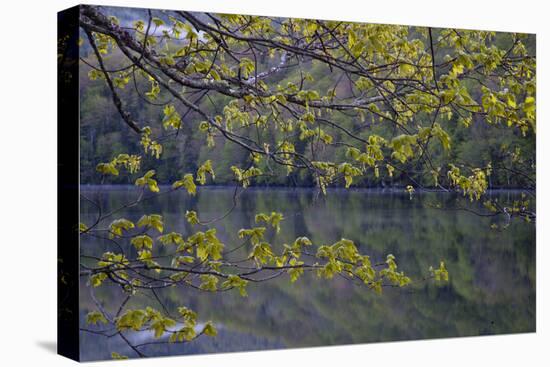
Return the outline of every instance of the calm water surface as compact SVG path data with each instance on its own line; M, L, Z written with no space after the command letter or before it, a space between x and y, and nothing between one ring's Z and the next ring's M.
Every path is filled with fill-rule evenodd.
M439 203L449 209L469 203L452 194L422 193L410 200L407 193L375 190L331 190L326 198L317 199L313 191L306 189L250 189L237 198L237 207L227 218L214 224L222 241L228 249L240 243L235 233L240 229L254 226L254 215L259 212L281 211L285 217L280 234L266 239L275 244L289 243L299 236L307 236L316 244L330 244L343 237L354 240L361 252L382 261L389 252L395 255L400 269L415 279L426 275L430 265L438 265L440 259L445 259L451 280L443 286L427 281L405 289L385 289L381 296L339 278L329 281L318 279L314 274L306 275L292 285L285 276L263 284L249 284L247 298L240 297L237 292L224 292L220 294L201 293L185 288L170 288L159 294L170 310L183 304L197 311L201 321L213 320L220 332L216 338L203 337L189 344L152 346L145 350L147 355L192 354L433 338L531 332L535 331L535 225L515 220L505 231L491 230L491 224L503 224L504 218L483 218L464 211L434 209L431 204ZM218 217L232 207L233 188L200 188L196 197L177 192L146 201L139 206L123 210L117 216L137 221L143 213L158 213L164 216L165 230L191 234L194 230L185 222L185 210L197 210L202 221ZM119 337L106 338L88 333L81 333L81 358L87 360L109 358L112 351L134 357ZM106 212L137 198L134 187L82 187L83 194L100 202ZM107 286L97 289L96 295L108 308L121 302L123 295L116 287ZM111 249L107 242L86 237L81 244L81 252L98 254ZM85 279L81 279L81 319L93 306ZM93 223L97 213L96 208L81 200L81 222ZM493 193L502 201L514 199L519 194L505 191ZM158 305L146 298L135 299L131 306ZM148 332L133 335L134 340L146 341L153 338ZM235 255L246 256L250 247Z

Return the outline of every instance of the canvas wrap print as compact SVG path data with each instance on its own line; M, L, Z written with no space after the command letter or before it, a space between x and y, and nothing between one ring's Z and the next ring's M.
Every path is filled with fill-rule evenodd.
M81 5L59 13L58 75L59 155L58 265L59 269L59 354L81 361L275 349L530 332L535 332L536 76L535 35L485 31L149 9Z

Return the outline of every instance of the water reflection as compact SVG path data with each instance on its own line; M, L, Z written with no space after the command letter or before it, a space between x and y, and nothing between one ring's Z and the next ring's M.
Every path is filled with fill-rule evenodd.
M248 287L248 298L241 298L237 293L208 294L181 288L166 289L159 294L170 309L183 304L196 310L202 320L212 319L220 330L216 338L202 338L189 344L173 346L153 345L144 350L148 355L165 355L236 351L463 336L528 332L535 331L535 225L516 221L505 231L490 230L490 224L505 220L501 218L482 218L463 211L428 208L429 203L439 203L448 208L463 204L462 199L450 194L419 194L412 200L402 192L367 190L348 191L334 190L324 199L317 199L311 190L269 189L251 189L239 196L237 208L225 219L215 224L220 239L230 248L238 244L236 233L238 229L253 226L255 213L275 210L284 213L285 217L280 234L267 240L280 245L302 235L308 236L316 244L331 243L342 237L354 240L362 252L379 261L389 252L396 256L401 269L416 278L426 274L429 266L445 258L451 277L450 282L442 286L430 282L417 284L409 289L387 289L380 297L344 280L322 281L310 274L291 285L287 277ZM233 205L233 190L228 188L203 188L195 198L179 192L146 201L139 206L125 209L119 215L135 221L144 213L159 213L163 215L166 229L178 231L187 235L193 232L184 217L185 210L196 210L203 221L217 217ZM106 338L87 333L81 333L81 356L83 360L108 359L112 350L134 357L118 337ZM130 187L99 188L82 187L83 194L100 200L103 210L116 208L136 198L136 191ZM124 297L117 288L108 286L97 289L96 295L108 307ZM82 241L82 252L100 253L109 249L106 243L88 238ZM97 208L82 200L81 206L82 222L94 222ZM81 285L81 315L86 314L93 306L84 280ZM512 200L517 194L512 192L496 192L500 200ZM141 306L148 304L158 307L153 300L143 298L132 301ZM240 255L248 253L251 248L242 248Z

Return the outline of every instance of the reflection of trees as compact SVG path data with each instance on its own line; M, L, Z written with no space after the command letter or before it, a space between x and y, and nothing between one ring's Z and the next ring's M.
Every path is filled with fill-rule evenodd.
M428 209L420 202L408 200L408 196L387 193L373 194L360 191L345 193L334 192L322 201L313 202L313 197L306 191L250 190L242 196L233 214L216 225L223 240L228 243L237 239L230 228L250 226L254 219L250 214L272 207L288 216L294 215L275 239L275 245L305 233L311 236L315 243L329 243L343 232L356 241L361 250L380 258L388 249L401 260L401 266L414 275L423 273L430 266L426 259L445 258L452 277L448 285L436 288L422 284L409 291L386 290L384 298L370 294L341 279L317 287L309 275L291 286L284 280L249 288L249 297L244 299L232 294L211 295L178 288L162 290L159 294L168 308L174 311L184 298L190 308L201 310L201 317L211 319L228 329L219 338L232 339L232 332L264 338L272 346L301 346L501 333L534 330L534 228L517 222L504 232L487 230L491 219L482 220L465 212ZM166 225L185 233L192 233L179 208L196 208L203 212L217 213L231 205L231 190L204 190L196 199L174 193L175 198L160 199L150 203L147 209L164 212ZM116 191L108 194L109 206L116 206L128 199L124 193ZM98 291L98 299L120 298L121 292L113 287ZM154 301L141 297L136 301L136 306L154 305ZM208 348L210 341L198 342L197 348ZM424 195L422 201L435 200L435 195ZM98 253L104 250L94 241ZM249 252L251 248L243 248L241 255ZM92 308L88 301L83 309Z

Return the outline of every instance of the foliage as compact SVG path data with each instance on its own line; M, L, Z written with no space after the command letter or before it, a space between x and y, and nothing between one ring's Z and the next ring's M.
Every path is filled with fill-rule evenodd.
M184 188L190 196L197 195L197 185L234 183L243 190L252 185L270 184L315 186L322 195L330 195L328 188L381 185L402 186L413 201L415 192L429 188L459 192L472 201L483 201L490 214L534 220L537 214L523 202L505 206L486 194L494 186L521 186L525 194L535 194L535 60L531 35L400 26L215 14L206 19L190 12L146 12L145 18L123 28L118 19L93 6L81 6L81 27L87 40L82 46L90 80L83 99L82 166L96 168L85 175L87 182L134 182L140 193L138 199L125 205L135 207L146 199ZM166 287L190 287L206 292L236 291L246 297L248 285L286 274L293 284L309 271L324 281L340 276L380 294L384 287L406 287L412 283L390 253L382 263L372 263L369 255L361 253L353 240L342 238L332 244L314 243L304 235L278 247L283 213L269 210L255 214L256 227L233 230L244 244L223 244L210 221L201 221L196 210L186 210L185 218L191 226L206 227L187 236L175 231L166 233L162 214L145 214L135 223L123 218L114 219L106 229L100 227L117 212L99 213L96 223L80 223L81 236L99 236L105 230L115 249L107 251L84 274L93 288L115 283L129 295L149 294ZM168 343L188 342L203 335L216 336L215 326L208 322L199 332L196 313L182 306L176 319L161 308L130 308L122 304L117 315L110 317L99 307L87 315L88 324L113 323L118 334L148 329ZM122 122L119 127L87 120L102 105L108 118ZM427 268L429 280L448 281L448 272L442 260L438 268ZM252 249L246 258L235 260L228 255L247 243ZM131 252L124 252L118 241L133 245ZM140 347L127 342L140 357ZM164 190L159 183L171 184Z

